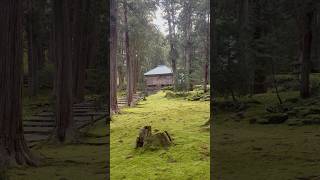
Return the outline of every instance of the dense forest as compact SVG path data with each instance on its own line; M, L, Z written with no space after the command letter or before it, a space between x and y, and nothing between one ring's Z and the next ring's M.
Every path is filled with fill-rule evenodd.
M312 93L316 93L316 90L312 91L309 87L315 88L318 86L310 81L309 74L319 72L319 15L319 3L315 1L254 1L243 0L241 1L234 1L216 1L217 7L215 11L216 16L214 28L217 35L215 37L216 42L213 47L216 51L213 64L213 75L216 92L221 95L231 95L234 100L243 95L265 93L269 87L276 87L277 83L271 78L276 74L286 74L290 73L295 74L300 77L300 93L302 98L306 98L310 97Z
M316 0L188 0L68 0L2 0L0 7L0 179L25 177L30 180L36 175L41 179L52 177L59 179L80 179L89 175L94 179L99 179L112 177L116 179L158 178L173 179L208 179L211 159L211 175L216 179L262 179L266 177L273 179L310 179L319 177L319 142L320 104L320 3ZM164 21L160 26L156 21Z
M158 65L169 65L172 69L174 77L174 88L178 90L191 90L194 85L202 84L206 87L209 81L209 34L209 1L160 1L141 1L127 1L112 1L111 17L111 32L112 36L111 59L111 107L114 112L118 111L116 99L116 94L117 90L127 92L128 105L130 105L132 100L132 95L138 91L145 91L145 86L144 73ZM163 17L167 22L167 35L160 31L158 27L154 25L153 20L156 10L161 9Z
M209 77L209 14L209 1L151 0L103 0L95 1L85 0L75 1L49 0L45 1L41 0L13 1L6 0L0 3L1 32L0 75L1 79L0 120L1 133L0 138L0 168L3 178L11 177L19 179L21 174L32 177L34 172L38 172L38 177L46 177L46 170L42 168L45 163L52 164L58 168L62 166L73 168L73 162L85 157L93 171L106 168L107 158L102 162L88 160L109 153L105 146L110 136L110 110L114 115L121 114L120 110L124 101L126 106L133 107L137 104L137 97L142 98L147 94L144 73L160 65L166 65L172 68L174 86L166 88L178 92L183 91L187 92L199 86L208 91ZM154 23L158 10L166 23L165 33ZM75 154L79 151L79 156L62 158L67 154L70 147L75 148ZM82 150L76 146L82 146L90 152L80 156ZM99 178L107 176L110 172L105 173L93 173ZM80 169L81 173L70 174L73 178L81 176L85 172ZM84 168L81 163L75 163L78 168ZM18 169L19 165L24 165L27 169ZM94 146L100 148L96 154ZM55 160L62 163L56 165ZM68 172L62 172L66 177Z
M39 166L45 161L43 156L31 149L31 142L46 140L51 144L71 144L78 142L83 133L79 129L88 123L88 119L80 122L79 117L92 117L96 116L95 112L85 112L84 107L77 104L86 101L89 95L96 94L94 99L101 99L101 103L106 101L102 99L107 97L107 75L108 69L107 64L109 55L108 44L108 23L109 1L92 1L88 0L70 1L56 0L52 1L32 0L24 1L19 0L15 1L1 1L0 9L1 27L1 50L0 57L1 61L0 102L0 125L1 129L0 142L0 159L1 179L6 178L2 171L7 167L13 167L20 165ZM103 117L108 116L107 112L103 112Z
M212 171L214 179L318 179L319 165L312 166L311 162L319 156L318 150L319 148L317 136L320 122L319 112L319 93L320 51L319 30L320 1L312 0L301 1L297 0L241 0L237 1L229 0L217 0L210 3L214 6L211 12L211 75L211 108L212 132L211 145Z

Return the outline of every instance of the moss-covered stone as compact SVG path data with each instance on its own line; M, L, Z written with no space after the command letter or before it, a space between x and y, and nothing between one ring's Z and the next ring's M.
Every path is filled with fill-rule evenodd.
M269 114L264 117L267 121L268 123L266 124L279 124L284 123L287 119L288 121L288 115L285 113L272 113L274 114Z
M163 148L167 148L171 145L172 141L172 140L169 134L165 131L166 132L157 133L153 135L147 137L145 140L144 148L148 149L152 149L154 150Z

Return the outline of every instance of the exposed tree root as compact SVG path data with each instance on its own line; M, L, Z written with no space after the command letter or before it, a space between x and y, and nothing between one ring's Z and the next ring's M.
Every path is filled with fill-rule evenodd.
M0 152L1 159L3 159L1 164L6 167L8 166L10 167L20 165L38 166L40 163L40 157L35 157L37 156L33 155L26 143L23 136L19 136L18 138L12 139L6 139L0 143L2 149Z

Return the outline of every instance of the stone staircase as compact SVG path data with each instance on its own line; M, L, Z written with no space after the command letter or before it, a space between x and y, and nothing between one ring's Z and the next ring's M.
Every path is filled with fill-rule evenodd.
M44 111L26 119L24 119L23 124L25 138L30 148L36 145L39 141L47 140L52 133L55 127L55 116L53 112L48 110L44 110ZM73 114L76 128L80 129L87 126L92 124L101 119L106 117L106 112L96 107L96 105L92 102L82 102L84 103L74 104L73 107Z
M117 99L118 106L120 109L128 106L127 101L127 97L121 97ZM133 95L133 102L134 106L140 99L141 101L141 97L140 93L137 93Z

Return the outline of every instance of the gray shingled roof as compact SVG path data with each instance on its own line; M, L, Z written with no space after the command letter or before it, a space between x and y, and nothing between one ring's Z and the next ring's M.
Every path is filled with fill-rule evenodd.
M159 65L159 66L151 70L144 74L145 76L154 75L168 74L172 74L173 73L171 68L168 67L164 65Z

